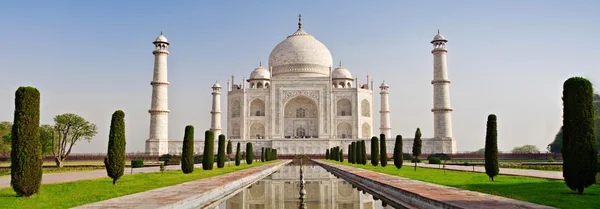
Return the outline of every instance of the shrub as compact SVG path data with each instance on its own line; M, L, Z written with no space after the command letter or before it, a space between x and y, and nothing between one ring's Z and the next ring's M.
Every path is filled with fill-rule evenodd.
M40 108L40 93L36 88L30 87L19 87L15 94L15 101L14 122L12 127L11 156L11 185L18 196L23 196L28 197L39 192L42 176L42 163L41 142L39 138Z
M329 154L329 149L327 149L325 155L325 159L329 159L330 157L329 158L330 152Z
M436 157L431 157L433 158L428 158L429 164L441 164L441 159L440 159Z
M213 168L214 161L213 157L214 153L214 134L211 130L207 130L206 132L205 130L205 140L203 156L203 161L202 166L203 170L212 170Z
M412 158L411 161L413 163L420 163L421 161L421 159L417 158Z
M248 142L246 146L246 160L247 164L252 164L252 163L254 159L254 154L253 150L252 143Z
M194 164L198 164L202 163L202 155L195 155L193 159L194 159Z
M191 173L193 172L194 168L194 128L191 124L185 127L185 128L183 144L181 166L182 172L186 174Z
M237 145L235 159L235 165L238 166L240 165L241 158L240 149L240 142L238 142Z
M225 135L221 134L218 138L218 146L217 163L217 167L219 168L223 168L225 164L224 165L226 153L226 139Z
M429 160L431 159L429 158L439 158L441 160L451 160L450 156L446 155L448 154L441 153L437 153L435 154L430 155L426 158Z
M407 153L403 153L403 159L406 160L412 160L414 158L411 154Z
M116 110L112 116L109 137L108 149L107 156L105 159L105 165L107 172L108 176L113 179L113 184L116 184L118 179L123 176L125 167L126 155L126 146L125 129L124 112L120 110Z
M568 187L572 190L577 190L578 194L583 194L584 188L589 186L596 182L595 175L597 171L597 145L594 127L594 107L593 98L594 98L592 85L589 80L579 77L573 77L565 81L563 87L563 144L562 148L563 164L563 173L564 179Z
M401 134L396 136L394 151L393 156L394 161L394 165L399 169L402 167L403 163L403 143Z
M180 165L181 161L179 158L175 157L174 157L172 158L171 158L163 163L165 164L163 165Z
M168 154L163 154L165 155L161 155L159 158L159 161L167 161L171 158L175 156Z
M142 160L131 160L131 167L134 168L140 168L144 167L144 161Z
M370 156L371 163L373 166L377 166L380 160L378 155L379 153L379 149L378 138L374 136L374 137L371 138L371 158Z
M486 174L490 177L493 182L495 177L499 172L498 158L497 137L497 124L496 115L490 114L488 117L486 134L485 151L485 166Z
M384 167L387 165L388 157L387 155L386 138L385 134L380 134L380 152L379 154L381 166Z

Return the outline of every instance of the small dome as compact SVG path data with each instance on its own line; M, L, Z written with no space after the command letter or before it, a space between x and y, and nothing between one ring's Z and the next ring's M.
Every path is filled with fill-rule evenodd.
M335 69L332 73L332 78L335 79L353 79L352 75L351 75L350 71L345 68L341 66L341 62L340 65L340 66L336 68Z
M158 36L154 42L155 43L167 43L167 44L169 43L167 39L162 33L161 31L161 34Z
M254 69L250 75L250 80L259 79L265 79L267 80L271 78L271 76L270 72L261 66L259 66L255 70Z
M439 29L438 32L438 34L434 36L433 41L432 39L431 43L438 41L440 41L447 42L447 41L444 36L439 33Z
M389 88L389 86L384 80L383 82L380 86L380 88Z
M213 88L221 88L220 84L216 82L212 87Z

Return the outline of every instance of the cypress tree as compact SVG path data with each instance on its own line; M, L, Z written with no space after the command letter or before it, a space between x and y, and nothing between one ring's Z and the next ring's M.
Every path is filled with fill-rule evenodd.
M182 171L186 174L191 173L193 172L194 168L194 137L193 139L194 133L194 127L191 125L189 125L185 127L185 132L184 136L182 153L181 166Z
M329 149L327 149L325 155L325 159L329 160L329 158L330 152L329 154Z
M351 163L352 163L352 144L348 144L348 162Z
M333 153L332 159L337 161L338 154L337 153L337 147L333 147L332 153Z
M235 165L238 166L240 165L241 158L240 149L240 142L238 142L237 145L235 159Z
M386 138L385 134L380 134L380 162L382 167L385 167L387 164L388 159L387 154L386 142Z
M367 161L366 146L366 144L364 140L361 140L361 153L362 151L361 156L362 162L360 162L364 165L366 165Z
M344 162L343 153L343 149L340 149L339 156L339 160L340 162Z
M360 158L358 152L359 154L360 150L358 144L359 144L358 141L352 143L353 145L353 158L354 164L359 164L360 162Z
M275 156L275 160L279 160L278 159L277 149L276 148L274 152Z
M232 152L232 141L230 140L228 140L227 144L227 148L226 152L227 154L228 164L229 164L231 160L230 159Z
M272 148L266 148L265 162L266 161L270 161L272 156L271 149Z
M568 187L572 190L577 190L578 194L583 194L585 188L595 183L595 177L597 170L597 145L595 140L594 119L593 89L591 83L587 79L579 77L573 77L565 81L563 87L563 144L562 148L563 164L563 173L564 179Z
M109 140L107 156L104 161L108 176L113 179L113 184L116 184L118 179L124 174L126 155L126 143L125 132L124 111L118 110L113 113L111 121L109 136Z
M246 160L247 164L251 165L254 159L254 154L253 150L252 143L248 142L246 146Z
M403 163L403 144L402 137L401 135L397 135L396 138L394 150L394 155L393 157L394 161L394 165L399 169L402 167Z
M378 141L379 141L377 137L373 136L371 139L371 163L373 166L377 166L379 161L379 146Z
M499 174L498 152L497 143L497 120L496 115L490 114L487 119L486 131L485 152L485 166L486 174L490 177L493 182L495 177Z
M412 149L412 155L414 156L415 170L416 171L417 164L418 158L421 154L421 149L422 145L420 128L417 128L415 135L414 141Z
M265 160L265 148L263 147L261 147L261 162L264 162Z
M221 134L220 136L219 134L218 144L217 163L217 167L219 168L223 168L225 164L224 165L225 153L226 139L225 135Z
M38 192L41 184L42 176L42 145L39 139L40 107L40 93L35 87L19 87L15 94L15 107L13 124L11 134L12 138L11 143L11 185L18 196L28 197Z
M203 156L202 162L202 166L203 170L211 170L213 169L214 159L214 134L211 130L207 130L206 132L205 130L205 140Z

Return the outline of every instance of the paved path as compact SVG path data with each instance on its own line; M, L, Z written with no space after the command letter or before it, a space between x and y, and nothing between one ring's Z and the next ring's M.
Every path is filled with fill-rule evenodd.
M540 178L556 180L564 180L562 171L548 171L528 169L518 169L500 168L499 174L503 175L522 176ZM450 165L446 165L445 168L449 170L468 171L473 172L478 172L485 173L485 168L482 166L470 166ZM417 165L418 167L435 168L440 168L440 165L419 163Z
M551 207L507 198L499 196L492 195L445 186L420 181L357 168L320 161L317 162L331 167L335 170L342 170L351 179L357 180L358 184L372 185L380 192L397 195L388 195L388 197L394 198L412 208L429 208L433 207L440 208L459 208L494 209L502 209L506 208L511 209L550 209L554 207Z
M42 179L42 184L52 184L66 182L76 181L80 180L93 179L107 177L106 169L102 169L100 170L89 171L81 172L73 172L57 173L43 174ZM137 168L133 169L133 174L140 173L160 172L160 166L154 166L156 167L151 167ZM11 179L9 175L4 177L0 177L0 188L10 187L10 183ZM166 166L166 170L180 170L182 165L173 165L171 166ZM127 175L131 174L131 169L126 168L124 174ZM197 168L201 168L202 164L196 164L195 167Z

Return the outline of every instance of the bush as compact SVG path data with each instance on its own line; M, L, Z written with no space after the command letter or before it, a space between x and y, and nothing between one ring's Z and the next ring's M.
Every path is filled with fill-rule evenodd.
M565 81L563 87L563 144L562 148L563 164L563 173L564 179L568 187L572 190L577 190L578 194L583 194L584 188L589 186L596 182L597 162L597 151L598 149L595 134L594 108L593 97L594 97L592 85L589 80L579 77L573 77Z
M107 172L108 176L113 179L113 184L116 184L118 179L123 176L125 167L126 155L125 123L124 118L124 111L118 110L113 113L111 121L109 136L109 140L107 156L105 159L105 165Z
M430 164L441 164L441 159L434 157L429 158L428 156L429 165Z
M195 155L193 159L194 159L194 164L198 164L202 163L202 155Z
M407 153L403 153L403 159L406 160L412 160L414 158L411 154Z
M205 130L205 141L202 166L203 170L211 170L213 169L214 159L213 160L214 152L214 134L211 130L207 130L206 132Z
M163 154L165 155L161 155L159 158L159 161L168 161L170 158L175 157L176 157L176 156L168 154Z
M131 160L131 167L134 168L140 168L144 167L144 161L142 160Z
M42 178L42 157L41 142L39 138L40 108L40 93L36 88L30 87L19 87L15 94L14 124L12 128L11 155L12 159L11 168L11 185L18 196L23 196L28 197L39 192Z
M487 121L485 148L485 166L486 174L490 177L493 182L495 177L499 174L498 154L497 141L497 119L495 114L489 114Z
M421 161L422 160L418 158L415 158L411 159L411 162L414 163L420 163Z
M252 143L248 142L246 146L246 160L247 164L251 165L254 159L254 155L253 150Z
M226 148L226 139L225 135L222 134L218 136L218 144L217 163L217 167L219 168L223 168L225 164Z
M193 172L194 168L194 138L193 140L194 134L194 128L191 124L185 127L182 154L182 162L181 164L182 172L186 174L191 173Z
M448 154L441 153L438 153L430 155L426 158L429 160L432 158L437 158L441 160L451 160L450 156L446 155Z
M180 165L181 161L179 158L173 157L166 161L164 161L164 165Z

